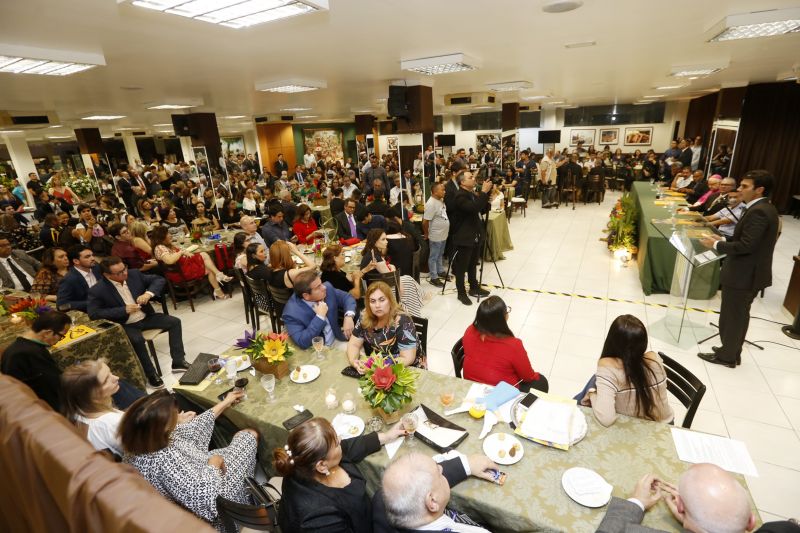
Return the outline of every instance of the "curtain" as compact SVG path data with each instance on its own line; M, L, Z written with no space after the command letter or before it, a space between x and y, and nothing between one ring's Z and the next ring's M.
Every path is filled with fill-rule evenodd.
M713 93L702 97L696 98L691 100L689 105L684 132L684 137L691 140L698 135L703 138L703 147L707 150L710 145L709 141L717 105L718 93Z
M771 195L771 201L781 212L785 212L790 204L792 195L800 192L800 84L792 82L749 85L743 106L737 142L730 175L738 179L749 170L762 169L770 171L775 178L775 187Z

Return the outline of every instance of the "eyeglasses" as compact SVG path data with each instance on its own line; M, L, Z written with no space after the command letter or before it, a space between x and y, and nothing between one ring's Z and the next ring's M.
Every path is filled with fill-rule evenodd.
M66 337L69 332L69 329L66 330L62 332L54 332L56 336L58 336L60 340Z

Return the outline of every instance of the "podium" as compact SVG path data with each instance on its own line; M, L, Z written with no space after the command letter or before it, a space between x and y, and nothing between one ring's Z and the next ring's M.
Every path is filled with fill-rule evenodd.
M693 330L707 330L699 335L712 332L706 325L692 322L686 312L692 308L689 297L693 281L700 278L695 273L704 269L713 268L725 255L704 246L699 240L705 234L714 233L710 229L697 226L687 226L674 217L669 221L651 221L651 225L662 235L677 252L665 318L663 324L673 339L680 344L682 335L689 327ZM684 335L685 340L692 345L696 342L695 336Z

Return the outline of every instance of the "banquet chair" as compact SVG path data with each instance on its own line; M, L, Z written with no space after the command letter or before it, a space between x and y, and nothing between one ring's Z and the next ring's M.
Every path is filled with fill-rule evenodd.
M592 197L592 201L596 200L598 204L601 204L604 198L605 188L602 177L598 175L589 175L587 178L587 193L585 198L584 196L584 206L589 201L589 197Z
M158 263L164 273L173 273L179 275L180 281L174 282L165 276L167 286L169 295L175 310L177 310L177 297L184 297L188 299L192 312L195 312L194 298L208 287L210 289L210 284L205 276L201 278L192 280L186 280L183 276L182 272L178 263L169 265L159 260Z
M664 364L667 377L667 385L668 391L674 395L687 409L687 412L682 423L682 427L689 429L701 401L706 391L706 387L698 378L682 365L666 355L662 352L658 352Z
M516 196L511 199L512 213L519 209L523 213L523 217L526 217L526 211L530 195L531 187L530 182L524 185L520 196Z
M411 315L412 320L415 326L421 349L423 353L427 354L427 344L428 322L428 318L419 317Z
M252 295L250 291L249 286L245 283L243 270L238 268L234 268L233 271L234 276L237 280L242 291L244 309L247 324L250 324L253 306L252 301Z
M267 506L263 504L253 505L243 504L229 500L221 496L217 496L216 503L220 519L225 533L238 533L240 525L249 529L261 531L279 531L277 524L277 512L274 505Z
M455 376L459 378L463 378L463 364L465 356L462 339L459 339L453 347L451 351L451 355L455 372Z
M383 274L373 271L369 272L361 279L362 287L362 294L366 294L367 289L370 283L377 281L382 281L386 283L394 290L397 303L401 303L399 274L396 270Z
M275 302L267 284L262 280L253 279L245 274L243 278L251 295L251 310L252 324L255 330L260 330L260 316L268 316L270 319L271 327L273 332L279 332L283 324L281 317L276 310Z

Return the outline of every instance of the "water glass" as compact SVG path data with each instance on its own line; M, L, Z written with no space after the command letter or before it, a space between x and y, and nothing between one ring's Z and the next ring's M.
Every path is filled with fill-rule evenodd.
M355 402L352 394L346 393L343 397L341 405L343 410L347 414L354 414L356 410Z
M406 444L410 447L414 447L416 444L414 433L418 426L418 418L416 414L412 413L406 413L401 419L402 426L408 433L406 437Z
M275 401L274 393L275 383L275 376L272 374L266 374L262 376L260 381L262 386L268 394L268 399L267 399L270 403Z
M227 379L231 381L235 380L237 373L237 365L238 367L237 361L235 357L230 357L232 358L227 359L225 363L225 367Z
M446 389L440 392L439 397L440 402L444 408L448 408L454 403L455 396L454 392L450 389Z
M326 358L322 352L324 345L324 338L320 336L312 338L312 345L315 352L317 360L323 360Z

